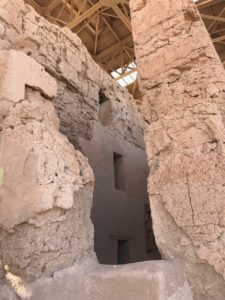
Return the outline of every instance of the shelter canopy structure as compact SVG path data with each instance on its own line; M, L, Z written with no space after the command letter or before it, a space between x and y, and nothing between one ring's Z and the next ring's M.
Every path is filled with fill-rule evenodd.
M27 3L31 5L42 15L51 22L62 26L66 26L78 35L96 62L108 73L119 82L120 85L126 86L137 102L141 102L141 95L138 84L137 76L138 74L135 59L134 46L132 36L132 31L130 17L129 0L41 0L26 0ZM196 3L200 11L202 17L210 34L223 63L225 63L225 53L224 49L225 43L225 4L223 0L197 0Z

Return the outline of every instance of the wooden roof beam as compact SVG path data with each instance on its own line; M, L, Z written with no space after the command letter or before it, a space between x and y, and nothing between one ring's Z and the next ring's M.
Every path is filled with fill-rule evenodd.
M87 18L94 14L101 6L101 4L102 3L98 2L95 4L87 10L82 14L78 16L76 16L69 24L68 22L68 26L71 30L73 28L83 21Z
M120 56L121 60L121 64L120 62L121 68L122 68L124 64L123 61L123 51L125 51L129 58L132 59L133 59L130 55L128 51L126 51L128 50L124 48L124 44L123 44L114 30L107 20L103 17L103 19L109 29L118 41L120 46L121 54Z
M213 43L220 42L224 40L225 40L225 35L212 39Z
M73 28L96 12L98 9L104 6L109 7L111 7L117 4L122 2L123 3L128 3L128 1L124 0L100 0L100 1L96 3L87 10L82 14L80 16L76 16L68 25L68 26L71 30ZM54 1L58 1L60 0L56 0Z
M61 3L62 3L62 0L56 0L52 1L46 8L43 8L43 12L44 14L48 14L56 7Z
M122 73L120 76L115 78L117 80L123 79L125 77L137 71L137 68L135 68L127 72Z
M98 53L97 58L101 58L105 56L110 54L112 52L121 47L122 44L125 44L131 41L132 41L132 37L131 35L125 38L126 39L121 40L121 42L115 44L103 51L99 54Z
M209 25L207 29L211 34L215 28L216 30L216 26L218 21L216 20L215 20L210 24L210 27ZM220 12L218 16L219 17L220 17L224 14L225 10L225 6Z
M131 33L132 31L131 22L129 18L125 15L124 14L117 5L113 6L112 7L112 8L114 11L119 17L124 24L129 30Z
M200 3L200 0L198 4L198 1L196 4L199 9L207 7L213 5L223 2L225 1L223 0L206 0L202 1Z
M94 32L94 35L96 35L96 31L91 27L89 23L93 21L97 16L98 15L93 15L92 18L88 19L90 20L85 21L85 23L77 30L76 31L77 34L79 34L83 29L87 27L93 34Z
M223 17L209 15L203 14L201 14L201 17L204 19L213 20L221 22L225 22L225 18Z
M97 18L96 29L95 41L94 48L94 55L96 55L98 46L98 39L100 31L99 26L100 28L100 17L98 14Z

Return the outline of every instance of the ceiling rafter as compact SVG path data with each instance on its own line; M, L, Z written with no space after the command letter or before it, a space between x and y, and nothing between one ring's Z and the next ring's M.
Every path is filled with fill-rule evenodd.
M212 33L216 28L216 24L217 26L218 22L219 21L215 20L208 26L207 31L208 29L209 33ZM218 16L218 17L222 17L222 15L223 15L225 11L225 6L220 12Z
M225 22L225 18L223 17L215 16L211 15L201 14L201 17L204 19L212 20L221 22Z
M117 14L124 24L130 31L131 32L132 32L131 23L130 19L125 15L124 14L117 5L113 5L115 6L112 6L112 8L116 14Z
M198 1L197 3L197 7L200 9L205 8L210 6L215 5L219 3L224 2L224 0L204 0L202 1Z
M97 55L97 58L103 57L108 55L115 50L118 49L127 43L131 42L132 40L132 36L128 36L122 40L120 40L122 41L118 43L118 42L115 43L110 47L103 51Z
M135 72L130 63L135 62L135 57L130 18L129 0L35 0L24 0L29 4L33 6L38 12L46 17L50 22L69 27L72 31L77 33L84 43L96 62L105 70L110 74L113 71L119 74L117 77L119 81ZM214 44L225 66L225 0L198 0L196 4L205 23ZM128 86L128 90L136 97L140 96L138 89L138 81Z
M45 8L43 8L43 13L47 15L56 7L63 2L65 1L59 0L55 0L53 1Z
M91 0L50 0L46 1L47 5L43 6L39 5L39 3L44 3L40 0L24 0L32 5L52 23L56 23L61 26L66 26L78 34L92 55L96 62L109 73L121 67L122 73L126 76L125 72L131 72L128 69L127 64L135 60L133 48L132 33L129 6L129 0L101 0L97 1Z
M78 25L81 22L92 15L93 14L99 9L102 7L106 6L107 7L112 7L118 3L123 2L123 3L128 1L123 0L100 0L94 4L87 10L82 14L78 16L75 17L68 25L69 28L71 29Z
M97 16L96 31L95 41L94 50L94 55L96 55L97 51L98 42L98 38L100 33L100 28L99 30L100 24L100 15Z

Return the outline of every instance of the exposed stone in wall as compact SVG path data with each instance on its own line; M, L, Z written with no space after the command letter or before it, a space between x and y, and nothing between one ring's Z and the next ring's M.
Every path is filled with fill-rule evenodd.
M25 5L22 0L16 1L12 0L8 1L3 0L0 4L0 23L2 30L2 35L0 29L0 50L16 49L24 52L31 56L47 70L58 82L58 92L57 96L53 101L60 119L60 129L69 139L74 144L78 147L77 141L79 136L90 139L92 135L93 123L99 120L98 116L99 106L99 91L101 90L110 100L113 110L113 117L112 124L107 125L118 135L119 133L124 138L142 148L144 147L143 142L143 130L144 124L142 118L138 116L136 104L132 105L133 99L131 95L122 88L94 62L87 50L77 35L72 33L68 28L61 28L51 24L36 13L32 7Z
M153 216L155 234L158 245L164 257L178 260L184 264L197 300L210 299L223 300L225 293L225 264L224 260L225 242L224 226L225 216L225 204L224 200L225 188L225 158L224 154L225 132L224 116L225 110L225 76L224 69L218 57L202 21L193 2L188 0L165 0L151 1L131 0L131 7L135 46L140 77L140 85L144 95L144 108L146 120L149 124L145 136L149 163L151 170L149 180L149 191Z
M1 172L0 189L0 253L1 267L8 265L11 270L24 278L37 278L44 274L49 275L55 271L93 255L93 232L90 217L91 202L93 189L93 174L86 158L69 143L67 138L59 133L59 121L52 103L41 95L39 91L50 97L56 96L57 90L57 85L54 79L44 71L43 67L26 54L13 50L8 51L0 51L0 70L4 70L1 75L0 88L0 168Z

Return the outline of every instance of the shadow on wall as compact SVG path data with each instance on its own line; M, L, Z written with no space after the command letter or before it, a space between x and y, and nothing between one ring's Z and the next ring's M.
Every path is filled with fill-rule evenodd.
M91 216L95 231L94 241L96 254L100 263L110 265L123 264L151 260L157 260L162 258L156 245L152 226L152 222L147 189L147 185L148 167L145 149L135 144L135 136L133 132L135 126L139 126L137 120L129 120L125 106L119 102L113 103L114 99L108 99L106 91L100 89L99 96L99 109L98 113L99 121L94 125L92 141L82 140L81 145L82 151L89 161L95 176L95 186L94 190L92 211ZM133 142L127 141L124 135L126 132L132 136ZM128 120L121 122L121 115ZM122 131L119 131L123 125Z
M100 121L103 126L108 126L112 124L113 120L112 110L112 106L110 101L105 95L102 90L101 92L100 90L99 95L99 106L100 104L98 116Z

